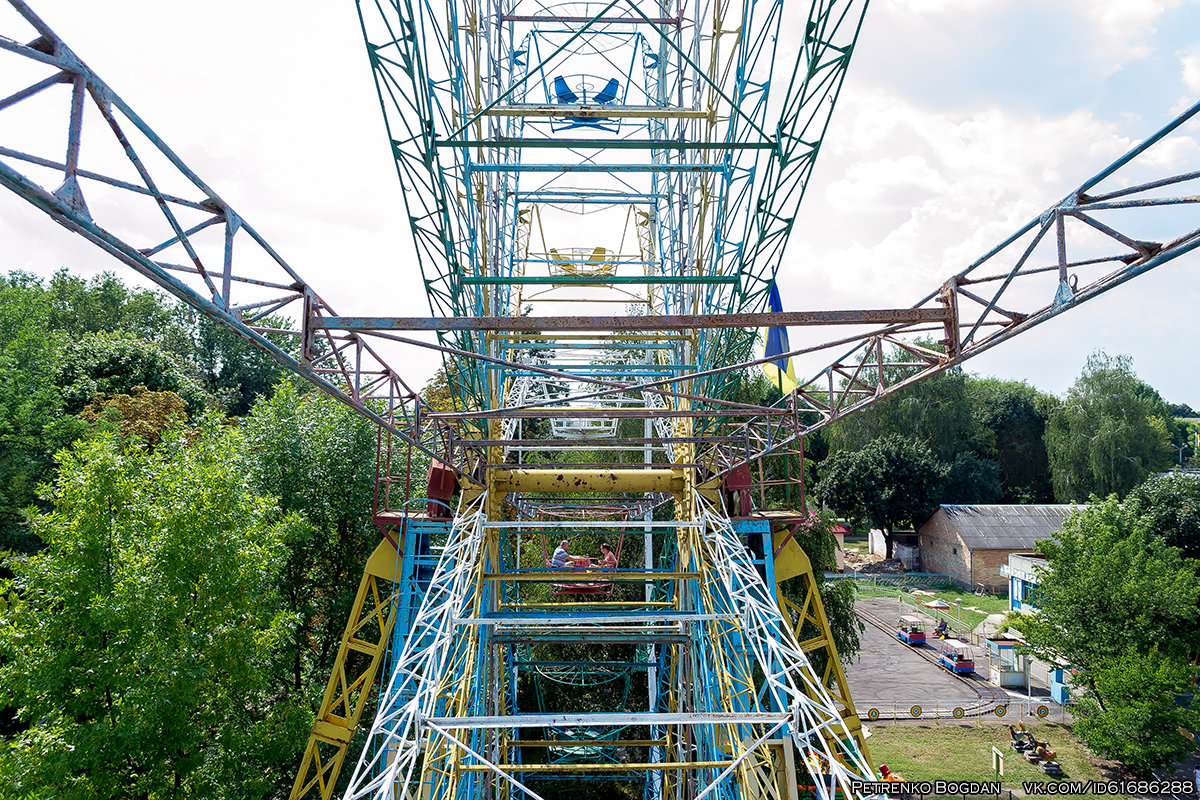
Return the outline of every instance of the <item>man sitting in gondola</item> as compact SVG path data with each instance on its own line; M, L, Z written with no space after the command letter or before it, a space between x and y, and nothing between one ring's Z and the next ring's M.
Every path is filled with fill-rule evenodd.
M568 553L569 541L564 539L555 550L550 560L550 567L553 569L568 569L585 567L590 564L590 559L585 556L573 556Z

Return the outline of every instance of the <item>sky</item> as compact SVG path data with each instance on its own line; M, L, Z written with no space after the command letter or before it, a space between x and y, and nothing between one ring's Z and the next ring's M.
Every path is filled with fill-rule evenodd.
M1200 97L1200 0L874 0L778 277L786 309L897 307L912 303ZM214 0L200 5L141 0L99 3L76 0L40 0L33 9L343 315L428 315L407 230L402 193L392 161L352 2ZM1195 365L1200 256L1178 259L968 362L968 371L1026 381L1049 392L1063 393L1093 350L1130 354L1138 374L1171 401L1200 406L1200 372ZM0 194L0 270L19 268L47 275L64 266L83 275L111 269L130 280L134 274L8 194ZM436 364L431 356L405 360L417 386ZM1175 159L1200 170L1200 144L1176 148ZM0 34L15 36L11 10L0 8ZM798 25L788 17L782 36L796 36ZM8 135L0 112L0 145Z

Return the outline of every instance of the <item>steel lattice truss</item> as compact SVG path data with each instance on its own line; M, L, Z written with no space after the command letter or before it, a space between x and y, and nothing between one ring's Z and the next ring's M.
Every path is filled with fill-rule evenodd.
M479 556L484 539L483 508L484 496L460 510L410 630L404 632L403 647L395 659L385 689L380 695L377 715L370 732L369 743L351 777L347 798L391 797L397 785L406 786L421 778L420 761L439 758L448 744L439 740L431 724L435 717L479 713L477 701L485 695L481 686L482 674L477 668L479 641L476 629L455 624L459 618L478 616L482 596L481 573L485 562Z
M642 728L655 731L664 744L650 760L684 773L666 776L657 796L667 797L686 780L699 780L694 797L768 797L768 792L740 794L772 772L768 741L787 732L807 764L820 765L829 783L816 785L822 799L837 791L852 797L851 779L869 780L873 773L862 754L844 745L853 738L837 705L815 672L724 512L696 494L699 520L676 523L683 545L674 566L677 576L695 575L680 584L678 610L651 611L626 609L568 615L534 610L495 612L496 578L535 577L504 564L489 529L521 529L522 522L489 524L482 511L487 496L479 496L458 513L436 570L382 695L368 745L353 773L346 797L474 797L489 783L503 782L514 797L542 798L528 782L548 765L513 762L503 733L537 727ZM502 688L490 687L485 677L505 674L495 643L515 635L522 639L568 634L587 639L621 636L631 623L648 632L690 642L691 666L677 659L665 662L666 688L658 697L662 707L639 712L575 714L513 713L510 703L497 701L516 681L500 681Z
M540 0L358 3L433 312L445 316L511 316L533 297L524 288L596 284L582 274L538 274L537 267L558 256L530 254L531 229L551 206L577 203L607 210L628 208L636 215L640 253L617 262L605 285L653 287L651 292L623 295L655 312L704 314L761 309L844 76L866 2L817 2L810 8L800 51L785 92L771 89L783 5L780 1L739 4L706 0L688 8L678 2L571 2L548 5ZM705 361L747 358L753 337L731 328L701 338L695 353ZM464 405L488 406L482 375L471 361L459 365ZM458 348L485 350L482 338L467 331L440 332Z
M741 683L748 705L759 701L755 694L769 698L769 707L785 709L790 717L790 735L807 761L820 763L833 779L831 786L818 786L818 792L839 790L846 796L856 795L849 781L874 775L862 754L839 745L853 739L836 703L806 657L790 626L785 621L773 591L764 584L725 512L698 496L695 501L702 513L702 550L696 563L703 573L700 584L705 588L704 607L732 616L737 622L722 629L721 622L711 623L710 640L717 655L708 674L716 675L734 665L743 665L741 677L729 676L730 683ZM748 660L744 662L721 649L733 646L743 648ZM754 679L754 666L763 671L762 687Z
M926 376L937 373L1196 247L1197 234L1184 208L1195 204L1195 169L1163 174L1144 153L1172 135L1199 110L1194 106L910 308L872 311L761 313L761 285L740 283L750 312L698 316L682 297L720 297L725 285L674 273L702 288L689 294L670 284L627 301L649 303L644 319L612 315L510 317L519 290L503 277L519 271L511 251L531 242L533 222L512 204L492 213L494 250L512 256L493 282L462 283L449 255L472 237L447 221L468 219L463 205L445 199L423 206L448 172L417 167L474 152L487 164L512 155L510 148L435 147L436 131L423 123L412 130L400 127L433 107L433 89L415 50L385 58L382 49L439 42L440 33L422 40L411 23L391 22L397 35L369 46L382 94L397 99L388 116L396 153L426 146L398 159L435 311L456 316L425 319L337 316L281 254L194 172L20 0L9 0L31 27L0 39L6 85L0 88L0 122L34 98L48 96L62 106L63 140L24 142L8 127L0 144L0 183L187 303L273 355L281 363L428 452L436 447L435 414L418 420L416 395L381 355L381 345L437 348L455 363L469 406L442 421L484 420L509 415L499 383L505 367L572 382L575 390L549 403L561 407L632 390L676 398L667 408L714 408L730 375L760 362L744 360L749 330L773 324L847 330L793 351L799 357L833 353L796 396L773 408L720 413L708 426L701 460L716 472L744 463ZM782 162L772 150L749 149L780 177L755 184L768 195L798 202L816 147L797 157L802 142L817 144L829 118L817 98L835 97L851 42L841 41L862 17L844 7L817 4L811 12L810 34L782 109L796 134ZM585 375L531 363L519 351L481 344L487 331L519 334L618 331L637 339L706 328L689 353L674 352L671 370L636 369ZM663 238L677 223L640 229L639 249L665 265ZM755 248L783 246L795 209L767 214L781 225L773 234L749 236ZM705 166L713 149L654 152L656 158ZM495 107L460 135L521 119ZM434 346L396 331L429 329L454 338ZM362 9L370 41L372 13L383 20L400 13L392 4ZM467 445L453 454L459 468L471 470L482 458ZM625 113L582 105L570 111L582 120ZM721 269L767 277L773 268L755 256L754 267ZM530 119L557 119L548 104L527 103ZM914 336L944 340L944 353L914 346ZM420 93L400 81L393 62L410 67L404 81L426 81ZM123 210L120 223L93 216L91 207ZM481 365L491 364L495 392L484 391ZM660 124L699 125L707 111ZM748 123L721 130L726 139L754 130ZM450 105L444 114L461 128L467 119ZM585 163L597 158L575 141L566 152L583 152ZM491 88L479 98L501 98L506 88ZM667 237L674 252L693 246ZM297 331L279 325L283 317L300 323ZM596 336L619 348L621 336ZM909 354L892 369L897 349ZM794 187L795 191L769 192L774 185Z
M30 25L22 40L0 35L1 77L0 120L5 126L0 148L0 183L157 285L271 355L278 362L425 451L432 454L432 431L414 426L417 396L362 335L320 329L308 323L295 330L283 326L281 320L318 320L334 311L262 236L209 186L21 0L10 3ZM57 104L64 122L62 141L22 141L19 113L36 98Z
M394 441L453 465L466 491L431 578L414 567L402 596L424 598L399 638L367 748L351 776L349 796L467 797L502 786L497 796L538 797L536 782L574 771L643 773L646 798L772 797L769 776L796 747L822 796L872 772L850 741L848 691L839 703L813 671L780 607L768 558L750 560L741 534L714 501L718 476L1010 338L1200 245L1194 212L1200 163L1166 175L1147 154L1200 112L1192 108L908 308L764 313L767 297L843 82L865 12L866 0L812 0L799 11L780 0L563 0L359 0L358 9L433 318L339 317L281 255L199 177L20 0L8 0L28 25L0 39L0 184L386 429L388 475ZM645 708L590 714L532 713L527 703L530 674L584 674L645 677ZM810 377L772 407L738 403L731 396L739 374L761 362L750 355L757 329L782 324L808 337L791 355L811 367ZM643 562L570 581L555 569L544 538L635 537ZM458 402L453 412L430 409L383 357L413 346L442 352ZM647 763L582 763L549 753L596 745L635 728ZM533 652L544 643L610 643L634 655L562 664ZM22 137L21 114L35 102L61 112L63 136L58 142ZM797 43L794 61L775 47L790 34ZM565 604L561 595L582 591L591 603ZM405 331L438 335L435 345Z

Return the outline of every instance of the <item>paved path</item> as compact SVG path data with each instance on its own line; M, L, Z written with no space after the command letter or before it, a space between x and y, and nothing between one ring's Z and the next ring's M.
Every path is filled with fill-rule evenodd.
M980 671L970 676L953 676L937 665L937 640L917 649L896 639L892 624L898 612L895 602L880 598L868 598L856 602L856 610L867 626L861 638L860 661L847 667L847 678L860 717L874 719L868 712L874 709L879 720L915 721L910 710L914 706L921 706L920 722L938 718L952 720L955 708L962 719L975 718L979 721L1006 724L1044 705L1043 713L1054 721L1063 721L1063 709L1048 702L1048 692L1043 689L1032 698L1005 691L988 683L985 678L987 663L981 648L973 648L976 663Z
M904 709L915 703L931 704L937 702L944 706L962 703L976 704L979 699L978 693L969 685L955 678L915 653L912 648L875 626L868 623L861 637L862 644L858 662L847 667L847 677L854 700L861 713L863 709L872 706L885 705L890 709L893 703L900 703ZM871 601L858 602L876 616L882 618L890 611L891 616L896 616L895 603L889 604L887 610Z

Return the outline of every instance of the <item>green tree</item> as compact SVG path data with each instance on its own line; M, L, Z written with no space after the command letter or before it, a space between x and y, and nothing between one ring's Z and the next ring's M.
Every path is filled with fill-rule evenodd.
M98 395L131 394L136 387L155 392L172 392L184 399L191 414L200 413L211 399L204 389L176 360L154 343L119 331L93 334L70 342L63 348L56 382L62 389L65 411L77 414Z
M46 285L34 277L33 281L44 296L49 309L48 326L75 339L91 334L120 330L140 339L154 341L170 351L184 340L184 332L174 319L175 304L158 291L129 287L113 273L106 272L88 279L72 275L65 269L58 271Z
M938 500L943 503L964 504L989 504L999 502L1002 496L1000 477L1000 465L996 462L984 459L971 452L961 452L948 467L946 477L940 490Z
M165 352L187 340L183 330L172 322L172 306L160 293L131 288L109 273L87 280L61 271L48 281L18 270L0 277L0 548L31 552L40 546L25 522L20 509L41 505L35 488L52 476L54 453L81 433L87 426L73 417L98 393L127 393L140 384L185 393L196 411L205 404L200 386ZM87 349L99 337L105 341L92 352Z
M988 378L970 380L970 391L974 399L974 414L979 424L991 432L992 445L985 454L995 460L999 465L1002 500L1008 503L1046 503L1054 501L1044 438L1048 411L1056 400L1025 383Z
M240 425L246 441L245 468L252 486L261 494L277 497L283 512L301 515L309 524L302 529L294 529L288 556L279 575L279 588L287 608L297 615L297 624L289 646L284 689L303 695L322 691L352 605L364 563L381 538L371 519L375 474L375 427L351 409L319 392L301 393L290 382L283 382L269 399L261 399ZM428 460L416 458L414 470L423 484Z
M194 315L180 307L175 316L187 320L188 342L175 350L182 363L187 363L208 392L221 398L224 409L231 415L242 416L248 414L258 397L269 397L274 386L283 379L287 371L266 352L208 317ZM297 351L297 338L288 334L266 333L266 338L286 353L295 355ZM256 324L283 330L291 327L288 321L280 318L267 318Z
M1176 473L1152 476L1128 494L1125 505L1129 512L1137 517L1147 530L1163 538L1167 545L1180 548L1184 556L1193 559L1200 559L1200 479L1186 474Z
M286 555L284 543L294 519L281 519L270 501L253 494L234 456L240 445L237 433L210 419L194 434L176 428L155 450L130 446L108 431L83 439L60 455L60 473L50 496L55 510L32 521L46 548L36 555L7 562L16 577L4 588L0 619L0 702L16 707L26 730L6 743L0 757L0 781L10 796L70 798L202 798L265 797L286 781L303 740L307 712L278 697L272 686L282 643L290 637L292 616L282 611L273 583Z
M946 472L945 466L936 460L925 443L894 434L870 442L860 450L835 453L823 463L823 475L814 488L814 496L840 515L884 531L887 557L892 557L894 528L905 523L915 528L925 520L934 509Z
M1150 472L1165 469L1170 463L1170 414L1158 394L1135 376L1129 356L1111 356L1098 352L1089 357L1082 373L1067 393L1061 405L1051 413L1045 438L1055 494L1061 502L1082 501L1091 495L1124 494L1144 480Z
M39 502L36 489L53 468L53 454L83 426L63 414L61 391L54 383L60 348L67 337L52 327L52 309L38 279L22 272L0 277L0 551L12 548L26 553L37 548L37 540L28 530L21 510Z
M1196 695L1194 667L1179 657L1161 654L1156 646L1147 652L1128 652L1119 657L1103 659L1092 668L1091 676L1097 691L1081 695L1076 702L1074 731L1096 752L1102 756L1115 759L1143 771L1169 767L1192 751L1194 744L1179 731L1200 729L1200 696Z
M981 451L990 446L990 432L980 425L973 412L970 378L958 367L934 375L839 421L830 427L831 449L835 452L861 449L871 441L891 435L899 435L924 441L937 459L949 463L962 451ZM896 368L884 368L885 379L889 384L897 382L907 375ZM897 348L887 358L895 362L915 361L915 356ZM872 385L876 380L877 368L863 367L863 381Z
M1182 713L1175 700L1188 664L1200 650L1200 583L1192 564L1150 530L1133 509L1121 506L1114 495L1071 513L1055 538L1037 545L1047 562L1039 581L1039 614L1020 622L1031 650L1041 658L1075 666L1075 698L1087 711L1087 724L1078 729L1091 746L1144 769L1172 760L1180 743L1171 744L1175 729L1159 730L1162 721Z
M1181 416L1191 416L1185 414L1181 415L1175 410L1190 411L1190 407L1167 403L1158 391L1144 382L1139 382L1138 396L1149 404L1154 410L1154 416L1162 418L1169 436L1169 456L1165 463L1169 464L1176 463L1182 466L1184 462L1194 456L1192 426L1184 419L1176 419Z
M1057 658L1085 671L1106 658L1113 658L1127 652L1129 646L1159 643L1164 655L1192 656L1200 645L1200 609L1200 580L1177 548L1169 547L1143 524L1132 510L1121 506L1114 495L1072 512L1054 539L1038 543L1038 549L1046 558L1046 568L1039 584L1040 613L1027 624L1029 644L1049 660Z

